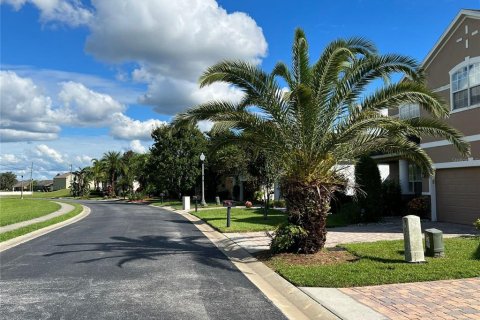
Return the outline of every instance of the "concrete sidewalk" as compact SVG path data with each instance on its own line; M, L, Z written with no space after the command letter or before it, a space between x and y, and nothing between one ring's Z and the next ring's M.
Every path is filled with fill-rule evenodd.
M29 220L16 223L0 227L0 233L2 233L14 230L31 225L37 223L49 220L56 217L72 211L74 208L72 205L60 202L54 202L58 204L61 206L60 209L52 213L36 218Z

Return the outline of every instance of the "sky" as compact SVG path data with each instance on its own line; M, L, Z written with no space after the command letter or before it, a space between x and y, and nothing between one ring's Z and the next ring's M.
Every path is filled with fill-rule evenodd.
M11 171L28 179L33 162L33 179L51 179L58 173L90 165L93 158L100 158L106 150L147 152L152 143L150 135L151 129L169 122L176 113L211 99L239 100L241 92L220 83L200 90L197 80L205 68L223 59L240 59L259 64L269 72L278 60L289 63L294 30L298 27L304 28L309 42L311 59L315 60L330 41L351 36L361 36L373 41L381 53L400 53L422 61L458 12L464 8L480 9L480 0L338 0L334 1L234 0L90 0L0 0L1 19L0 92L0 172ZM210 123L199 123L201 130L208 130Z

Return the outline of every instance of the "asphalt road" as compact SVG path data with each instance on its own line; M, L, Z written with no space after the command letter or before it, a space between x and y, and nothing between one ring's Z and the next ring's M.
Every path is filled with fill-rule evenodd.
M172 212L147 206L114 202L93 202L85 202L92 210L91 214L83 220L8 250L0 254L0 319L235 319L285 319L282 313L188 220Z

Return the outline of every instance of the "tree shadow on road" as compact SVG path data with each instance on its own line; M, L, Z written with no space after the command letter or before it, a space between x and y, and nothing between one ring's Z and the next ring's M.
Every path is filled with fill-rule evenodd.
M60 255L92 252L92 258L78 261L75 263L93 263L104 260L112 260L116 261L116 266L122 268L126 264L138 260L157 260L164 255L166 260L170 255L189 255L192 260L207 266L238 272L231 262L214 246L204 236L184 236L177 238L171 236L147 235L136 238L132 238L120 236L116 236L109 238L113 241L107 242L93 242L62 244L56 246L58 247L75 249L49 253L42 256L47 257Z

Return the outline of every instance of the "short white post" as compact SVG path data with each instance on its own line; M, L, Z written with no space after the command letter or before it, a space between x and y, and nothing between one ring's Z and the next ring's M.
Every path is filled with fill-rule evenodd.
M184 211L190 211L190 197L188 196L183 196L182 201L182 207Z
M405 260L408 262L417 263L425 261L424 254L421 226L419 217L414 215L409 215L402 218L403 226L404 239L405 255Z

